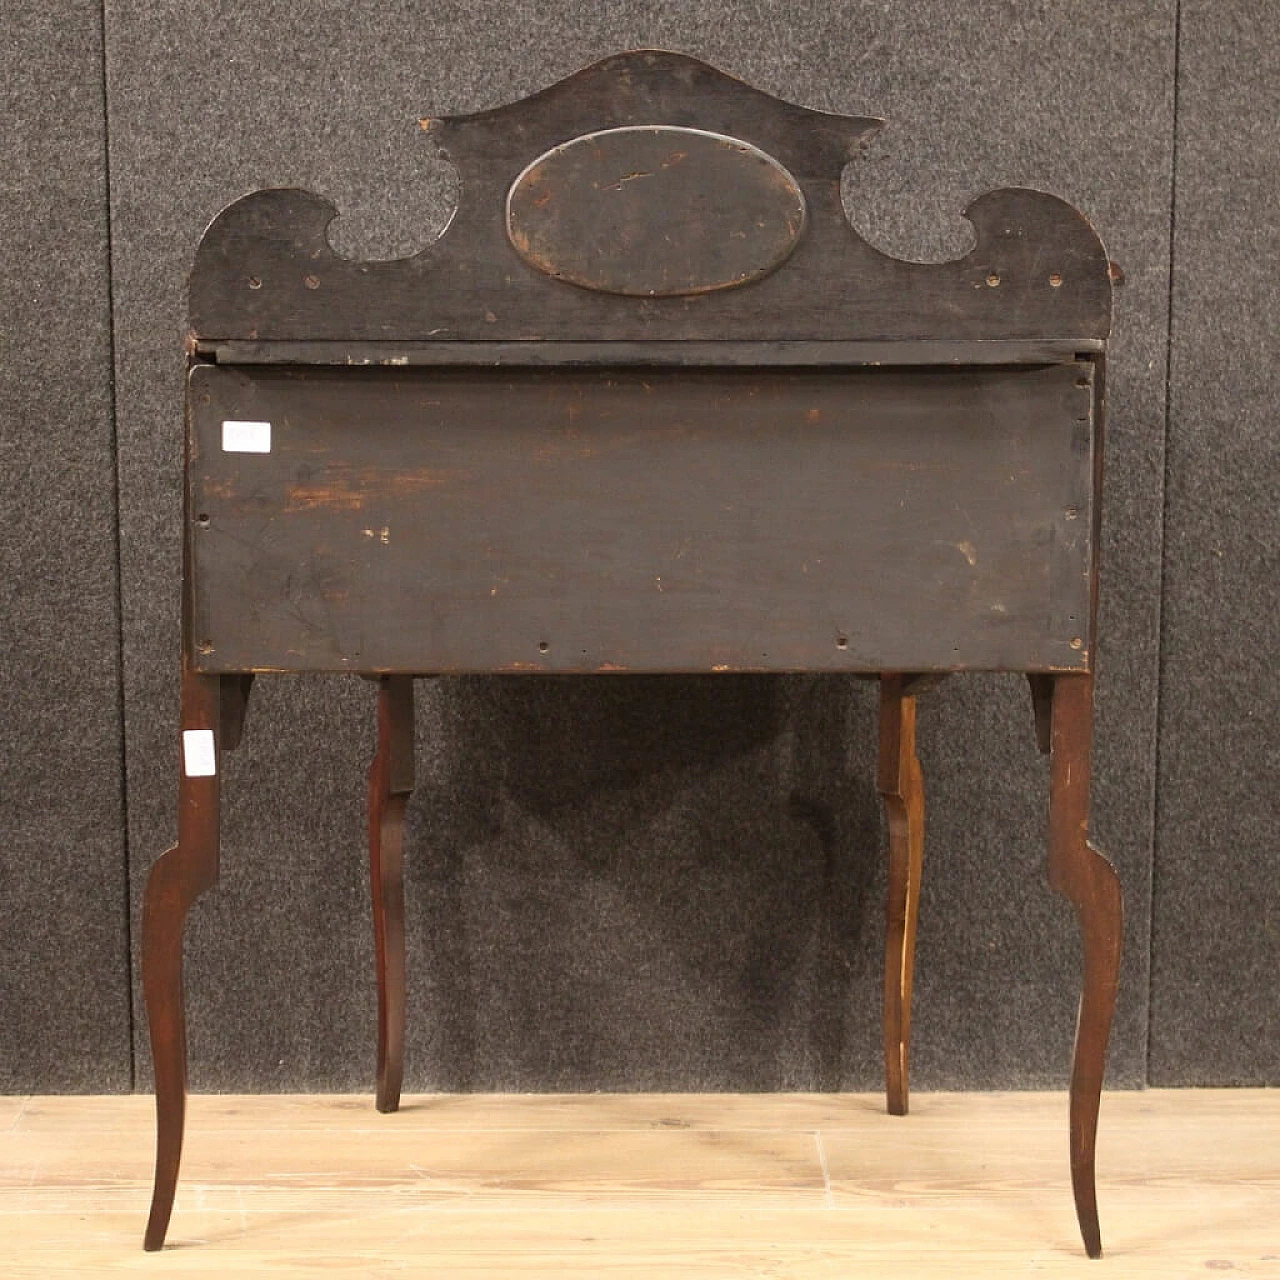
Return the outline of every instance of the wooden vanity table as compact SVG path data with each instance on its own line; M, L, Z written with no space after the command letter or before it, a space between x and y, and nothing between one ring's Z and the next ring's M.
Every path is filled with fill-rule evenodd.
M340 258L325 239L335 208L304 190L261 190L230 205L206 230L191 274L178 843L153 865L143 915L144 984L156 1078L159 1153L146 1248L164 1243L182 1151L186 1067L181 954L187 910L218 878L221 753L237 746L252 680L276 672L352 672L376 682L378 745L369 778L369 828L379 1001L377 1108L398 1106L406 1017L401 828L413 780L413 677L459 673L796 672L848 672L880 682L879 788L888 810L890 872L884 1016L888 1109L906 1113L912 964L923 838L923 787L914 743L917 694L951 673L998 670L1028 675L1039 747L1050 754L1049 879L1077 910L1084 943L1084 981L1070 1090L1070 1166L1086 1251L1101 1253L1093 1177L1096 1122L1121 949L1121 891L1113 868L1087 841L1105 358L1112 295L1106 254L1088 221L1061 200L1032 190L994 190L967 208L977 245L958 261L921 265L885 257L850 227L839 198L841 173L879 124L786 104L683 55L643 50L609 58L521 102L480 114L422 122L459 170L461 203L445 234L412 258L369 263Z

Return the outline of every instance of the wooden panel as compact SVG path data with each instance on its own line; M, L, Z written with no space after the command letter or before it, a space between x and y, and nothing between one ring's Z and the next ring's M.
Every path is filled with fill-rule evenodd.
M1077 669L1088 665L1092 383L1088 364L961 371L371 370L194 367L188 536L193 540L196 663L204 670L596 671L833 670L1002 668ZM223 451L224 420L271 422L270 453Z
M196 345L199 356L221 364L334 364L339 365L529 367L652 365L687 367L866 366L974 365L1070 363L1085 354L1103 352L1104 340L1083 338L1071 341L1049 340L914 342L766 341L673 341L495 342L436 341L432 342L255 341L201 342Z
M795 179L771 157L749 143L698 129L635 126L583 135L552 149L522 172L507 197L507 229L512 243L527 262L551 276L591 289L635 296L677 296L742 285L775 269L793 251L804 228L805 203Z
M422 123L458 169L462 200L444 235L410 258L353 262L332 250L326 232L338 209L321 195L294 189L256 191L229 206L208 226L189 281L192 335L201 340L277 341L695 339L988 340L1105 338L1110 327L1111 289L1106 252L1082 213L1054 196L1028 189L1001 189L981 195L963 211L976 231L973 250L953 262L921 263L892 259L863 240L844 215L840 175L881 122L812 111L762 93L692 57L642 49L605 59L523 101L469 116L436 118ZM770 157L798 187L806 213L805 233L780 268L741 287L660 298L584 291L530 264L507 235L507 194L525 171L567 140L598 131L651 130L657 126L726 135ZM572 209L579 178L560 167L557 182L538 191L549 211L564 207L586 241L597 244L601 231L594 201ZM641 202L623 221L623 229L647 240L670 231L670 211ZM759 184L723 170L717 178L728 205L753 204ZM651 292L641 277L606 270L601 282L626 294ZM686 263L692 283L732 248L719 243L710 258ZM713 240L705 208L691 213L700 246Z

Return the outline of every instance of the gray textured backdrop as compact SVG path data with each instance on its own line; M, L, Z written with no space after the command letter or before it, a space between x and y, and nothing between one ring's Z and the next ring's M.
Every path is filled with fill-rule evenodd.
M845 181L848 212L873 243L902 256L950 257L969 243L958 209L982 189L1023 183L1058 192L1088 212L1128 277L1117 297L1105 527L1094 835L1119 865L1128 893L1127 961L1112 1061L1115 1084L1276 1081L1277 870L1269 764L1274 536L1275 291L1256 264L1275 259L1277 39L1244 3L911 4L228 4L108 3L104 65L99 6L57 0L44 20L0 19L17 153L5 172L3 298L6 544L5 668L17 713L3 721L5 930L0 1087L118 1089L150 1080L141 1008L130 1050L128 935L149 863L174 834L183 276L204 224L229 199L261 185L305 185L338 203L337 245L363 257L409 253L441 228L456 192L415 121L507 102L629 44L680 48L780 95L820 109L887 116L890 125ZM410 1088L858 1088L878 1085L884 843L871 772L875 717L871 691L842 677L459 679L418 684L420 777L409 828ZM359 680L260 680L242 749L226 762L223 880L194 913L188 945L192 1079L195 1089L370 1088L374 1014L363 826L364 773L372 743L372 690ZM1034 750L1025 686L1016 676L955 679L922 701L921 749L931 803L917 980L914 1080L922 1088L1064 1083L1077 985L1074 919L1042 880L1045 766Z
M122 746L107 208L101 12L96 2L79 0L54 7L0 5L0 90L6 110L0 188L0 548L5 598L0 614L0 676L8 705L0 718L0 1086L12 1090L119 1090L131 1087L131 1057L125 846L120 765Z

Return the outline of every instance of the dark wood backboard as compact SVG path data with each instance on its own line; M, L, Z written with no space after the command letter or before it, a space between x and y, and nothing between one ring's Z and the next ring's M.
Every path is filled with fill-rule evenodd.
M1074 670L1088 661L1092 387L1087 364L980 370L408 370L201 367L193 371L191 514L195 572L194 625L201 669L666 671L1003 667ZM223 421L270 422L270 453L223 449Z
M1106 253L1082 214L1055 196L1020 188L983 194L965 210L978 238L972 252L951 263L898 262L867 244L849 224L840 201L841 174L881 122L813 111L780 101L690 57L658 51L638 51L606 59L523 101L474 115L423 122L459 171L461 202L444 235L413 257L385 262L351 262L329 247L325 230L338 211L323 197L299 190L260 190L232 204L212 222L200 246L190 281L190 324L196 341L677 339L924 340L1104 339L1111 319Z
M1103 349L1111 315L1106 253L1084 217L1056 198L1024 189L990 192L970 205L977 245L952 263L904 263L877 252L850 227L840 203L840 175L879 122L828 115L781 102L682 55L645 50L605 60L520 103L476 115L425 122L460 170L462 202L444 235L413 258L361 263L339 257L324 238L335 208L306 191L260 191L229 206L207 230L191 278L188 511L192 659L199 670L578 671L1088 669L1091 657Z

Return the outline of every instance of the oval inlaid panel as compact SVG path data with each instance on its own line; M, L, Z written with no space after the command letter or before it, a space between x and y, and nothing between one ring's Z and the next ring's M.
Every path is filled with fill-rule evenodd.
M525 260L546 274L592 290L633 296L677 296L730 288L762 277L780 265L796 247L805 226L805 201L796 179L774 159L745 141L714 133L673 126L643 126L612 129L583 135L551 149L528 166L512 185L507 199L507 229L511 242Z

